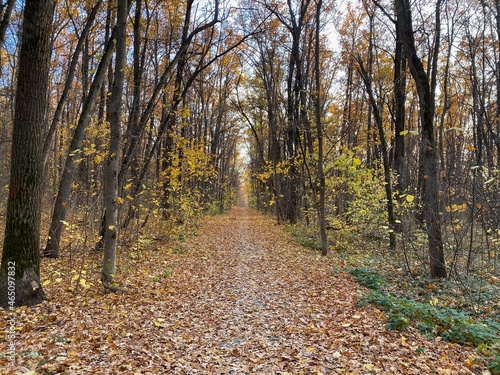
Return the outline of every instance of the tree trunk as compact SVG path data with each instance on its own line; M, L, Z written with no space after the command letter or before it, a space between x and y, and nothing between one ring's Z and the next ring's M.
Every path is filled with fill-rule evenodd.
M143 83L144 69L147 47L147 37L150 21L149 13L144 27L142 19L144 11L142 5L143 0L136 0L133 34L133 96L127 128L127 132L124 136L124 144L131 144L131 136L139 137L137 141L137 148L140 149L143 142L142 137L140 137L141 132L140 114L141 110L141 99L143 91ZM132 181L135 183L137 180L140 168L140 161L137 153L132 159L130 169ZM123 193L123 186L121 186L119 180L119 194ZM144 39L143 44L140 42Z
M399 195L407 188L407 174L404 169L405 157L405 145L403 132L405 129L405 113L406 91L406 76L405 72L406 66L406 60L402 52L402 43L400 39L401 33L397 29L396 36L396 43L394 67L394 146L394 151L393 168L397 175L397 184L396 189ZM396 29L400 28L396 22Z
M120 154L121 142L121 131L122 99L125 75L126 57L126 26L128 10L128 6L127 2L118 0L116 32L116 37L114 40L116 47L114 77L111 91L110 106L110 139L109 150L104 179L104 201L105 207L104 254L102 273L101 279L106 290L115 290L114 281L116 269L116 255L118 223L118 178Z
M86 129L91 119L91 115L98 97L100 93L100 89L104 80L105 74L112 57L115 45L112 41L116 32L114 31L111 38L108 42L104 53L98 67L97 71L82 109L77 126L73 135L64 167L52 216L47 245L44 251L44 256L56 259L59 255L60 245L60 240L63 227L62 222L66 219L67 206L71 193L71 187L73 180L76 165L75 160L79 157L76 154L81 147L85 134Z
M39 251L40 221L43 185L43 157L42 153L44 124L48 101L48 88L51 48L52 23L56 0L27 0L25 5L21 43L14 115L10 181L4 242L0 272L0 305L4 307L16 305L32 305L42 302L46 298L40 282Z
M395 0L395 4L403 48L408 58L410 71L415 81L420 105L420 115L422 123L421 150L420 155L423 213L427 231L431 276L435 278L444 278L447 274L445 264L440 221L438 195L438 180L435 136L434 135L434 113L435 107L433 93L430 80L421 61L416 52L409 0ZM438 16L440 0L438 0L436 11Z
M67 75L65 84L50 126L43 145L44 165L48 157L48 152L61 117L65 103L66 104L78 63L79 57L90 32L98 11L103 0L99 0L93 8L87 19L84 29L81 34L71 60Z
M381 111L374 95L372 87L372 80L360 57L358 60L360 74L365 85L369 98L370 104L373 110L373 113L378 130L380 139L382 159L384 170L384 176L385 188L387 203L388 222L390 230L389 235L391 252L396 250L396 238L394 229L396 225L396 220L394 212L394 205L392 193L392 183L391 178L388 145L386 140Z
M3 47L4 41L5 43L6 33L9 24L12 12L17 1L13 0L8 0L5 6L3 4L0 13L2 14L0 22L0 47Z
M329 246L326 229L325 200L325 193L326 187L323 161L324 157L323 148L323 129L321 121L321 90L320 67L320 19L322 4L322 0L319 0L317 4L316 15L316 27L315 50L315 69L316 101L315 105L316 119L316 126L318 146L317 178L318 180L319 198L317 204L317 209L319 218L320 234L322 249L322 255L324 256L328 255Z
M497 58L495 64L496 74L495 72L496 82L496 107L495 114L496 134L500 136L500 58ZM500 54L500 0L495 0L495 16L497 36L497 47ZM497 144L497 149L499 149L497 152L497 169L500 164L500 149Z

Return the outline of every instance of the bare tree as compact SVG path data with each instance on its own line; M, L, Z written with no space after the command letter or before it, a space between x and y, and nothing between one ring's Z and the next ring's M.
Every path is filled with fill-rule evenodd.
M414 37L410 4L408 0L395 0L398 27L403 48L407 56L410 71L415 82L420 104L420 116L422 124L422 130L420 156L420 163L421 171L420 180L422 187L423 214L427 231L431 276L437 278L442 278L447 276L445 264L439 211L438 192L438 178L436 144L434 130L436 67L432 67L432 80L428 75L424 66L417 52ZM436 9L436 30L440 29L439 16L441 0L437 0ZM439 31L435 42L433 64L437 64L437 53L439 49Z

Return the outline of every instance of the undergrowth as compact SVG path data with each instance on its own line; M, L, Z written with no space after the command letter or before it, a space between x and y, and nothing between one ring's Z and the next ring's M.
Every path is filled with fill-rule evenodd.
M428 303L424 303L405 298L395 297L382 290L384 283L383 277L377 272L368 268L361 267L348 269L356 281L370 290L368 294L360 298L360 306L369 303L374 304L386 312L388 316L388 322L386 328L402 331L411 326L418 328L421 332L430 337L441 337L446 341L464 344L472 344L478 348L478 352L484 356L488 363L488 367L493 374L500 374L500 323L490 319L482 320L476 320L466 312L450 308L437 307L437 298Z
M345 265L337 271L347 270L358 283L368 288L369 292L359 300L360 305L372 303L387 313L388 321L386 328L402 331L414 327L430 338L440 337L446 341L463 344L470 344L475 346L479 355L483 357L492 375L500 375L500 323L496 315L482 316L463 302L458 302L460 293L451 280L445 280L440 282L429 278L425 275L408 275L376 251L377 246L367 243L360 250L356 251L357 246L350 246L349 250L345 245L339 248L334 243L331 252L337 263ZM316 250L321 248L315 235L297 226L287 228L294 242ZM472 283L474 278L469 279Z

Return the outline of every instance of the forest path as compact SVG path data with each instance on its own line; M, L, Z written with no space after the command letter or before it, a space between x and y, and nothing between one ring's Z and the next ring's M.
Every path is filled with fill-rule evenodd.
M182 346L183 353L175 352L171 356L183 359L171 364L169 369L176 373L237 374L373 374L466 374L472 372L465 365L468 355L461 347L441 342L431 342L416 333L385 331L386 320L380 311L370 306L357 307L358 286L344 274L332 275L328 270L328 261L308 249L289 243L283 230L270 220L247 208L235 208L227 215L208 218L197 236L186 244L192 256L176 271L174 279L179 287L173 294L175 330L166 330L168 339ZM183 290L185 295L179 296L179 290Z
M386 331L384 314L372 306L357 307L357 296L360 287L345 274L331 272L333 259L321 257L312 251L287 241L285 232L271 220L248 208L234 208L228 214L204 218L196 236L189 239L174 251L163 246L129 255L121 261L120 277L129 285L129 293L104 295L99 290L98 272L87 269L87 286L76 293L61 287L60 276L53 279L46 270L43 279L53 281L45 287L51 300L44 305L16 310L15 317L18 332L16 374L34 370L34 374L236 374L459 374L483 373L477 364L470 367L474 349L427 339L414 330L404 332ZM0 355L0 373L5 373L7 358ZM44 270L65 267L56 263L41 265ZM7 316L2 315L0 325L3 333L7 328ZM1 354L6 353L7 344L0 339Z

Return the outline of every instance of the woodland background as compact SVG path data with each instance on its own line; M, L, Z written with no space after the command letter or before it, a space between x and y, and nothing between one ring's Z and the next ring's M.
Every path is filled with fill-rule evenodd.
M378 1L289 0L285 1L177 1L135 0L120 8L115 1L60 1L56 4L51 36L51 55L46 120L43 126L43 182L41 256L71 258L104 248L103 232L112 230L121 247L145 245L156 238L183 238L203 215L221 213L236 202L241 185L245 185L250 205L286 224L298 241L345 259L358 279L376 286L385 278L394 295L463 309L498 325L500 260L500 2L496 0ZM9 190L9 174L23 3L11 0L0 4L0 155L0 215L5 218ZM116 39L120 29L124 32L121 60ZM116 185L110 202L106 189L112 180ZM113 111L113 99L121 103L121 112ZM116 172L109 174L109 166L114 163ZM122 79L121 89L113 90Z

